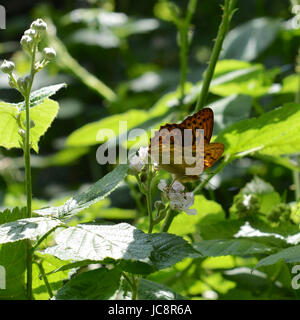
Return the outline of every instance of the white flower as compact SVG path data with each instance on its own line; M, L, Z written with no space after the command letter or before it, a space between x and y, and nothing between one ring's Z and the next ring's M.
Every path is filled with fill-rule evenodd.
M148 152L148 147L141 147L138 152L138 156L136 155L134 155L130 158L129 163L129 168L135 173L136 173L140 172L147 162Z
M170 201L170 207L175 210L181 211L185 211L185 212L190 215L194 215L198 212L194 209L189 209L194 203L194 196L192 192L186 192L188 193L180 192L170 192L168 196Z
M158 189L164 192L167 191L168 188L166 180L162 179L161 179L158 185Z
M148 147L140 147L139 152L138 150L139 157L140 159L146 163L146 162L148 155Z
M180 192L184 190L185 189L184 185L182 185L179 181L175 181L172 185L172 189L176 192Z
M160 180L160 182L158 185L158 189L162 191L164 195L169 201L171 209L178 211L185 211L185 212L190 215L194 215L198 212L194 209L189 209L194 203L194 194L191 192L184 192L184 187L180 182L176 181L170 186L172 187L168 187L167 182L164 180Z
M129 164L129 168L133 170L135 172L140 172L144 165L144 164L141 160L137 155L135 155L130 159Z

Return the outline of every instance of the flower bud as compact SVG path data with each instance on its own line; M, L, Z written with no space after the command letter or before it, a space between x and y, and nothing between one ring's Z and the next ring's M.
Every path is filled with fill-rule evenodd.
M0 67L2 72L9 74L12 73L13 69L14 71L15 65L12 61L10 61L4 60Z
M25 50L29 50L30 51L32 47L33 43L34 42L32 37L28 35L23 35L20 41L20 42L22 46Z
M52 60L55 59L56 55L56 51L52 48L44 48L43 53L44 57L48 60Z
M24 33L24 35L29 35L27 36L34 37L36 35L36 31L33 29L27 29Z
M28 75L23 78L22 77L18 78L17 82L18 86L18 90L19 89L21 93L26 94L29 87L30 79L30 75L29 77Z
M35 30L35 31L39 32L47 30L47 25L43 20L39 18L39 19L36 20L32 22L31 26L30 27L30 28Z

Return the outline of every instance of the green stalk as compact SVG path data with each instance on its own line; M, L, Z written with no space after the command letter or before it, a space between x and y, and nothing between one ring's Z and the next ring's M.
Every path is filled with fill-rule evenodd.
M26 84L26 89L24 93L26 118L25 121L25 133L24 154L26 185L27 209L27 218L30 218L32 215L32 189L31 168L31 164L30 151L31 147L30 136L30 97L35 71L34 64L35 66L35 59L37 46L37 42L35 40L33 47L31 58L31 69L28 86ZM32 293L32 247L31 242L29 239L27 242L27 288L27 295L30 300L33 298Z
M152 185L152 178L151 165L148 165L147 182L146 198L148 214L149 218L149 226L148 233L152 233L153 228L154 224L153 224L152 205L152 191L151 193Z
M53 296L53 293L47 277L45 271L43 267L42 262L35 262L39 268L40 272L46 287L50 298L54 297Z
M177 213L177 212L171 209L169 209L169 211L165 220L161 228L161 232L167 232L171 224Z
M206 70L202 88L201 93L198 98L197 103L195 108L195 112L196 112L203 108L206 103L210 85L214 72L216 64L219 58L220 53L222 49L223 42L227 33L229 29L230 22L235 11L235 5L237 0L226 0L223 9L224 11L221 23L219 27L218 33L207 70Z

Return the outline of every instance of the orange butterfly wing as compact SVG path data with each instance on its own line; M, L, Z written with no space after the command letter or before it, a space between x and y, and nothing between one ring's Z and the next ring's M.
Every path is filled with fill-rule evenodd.
M159 147L160 155L163 151L162 146L169 143L170 151L174 152L176 140L176 132L174 137L168 133L174 133L173 129L179 129L177 133L182 135L182 140L184 140L184 129L192 129L193 135L192 148L196 151L196 143L197 133L196 129L204 129L204 170L210 167L220 159L224 151L224 145L220 143L210 143L211 136L213 131L214 117L212 109L208 108L204 108L193 115L188 117L182 122L178 124L168 124L161 126L150 141L149 149L149 153L151 153L151 145ZM169 165L163 164L159 164L162 168L172 173L177 173L180 175L184 176L186 165L184 164L178 164L174 163L174 157ZM192 176L190 178L195 178L198 176Z
M204 145L204 154L205 152L204 159L204 170L212 166L221 158L224 151L224 144L220 143L209 143L211 144Z
M209 143L213 132L214 117L212 109L208 108L204 108L199 111L191 116L187 117L183 122L178 125L186 129L191 129L194 131L197 129L204 129L204 143L207 144Z

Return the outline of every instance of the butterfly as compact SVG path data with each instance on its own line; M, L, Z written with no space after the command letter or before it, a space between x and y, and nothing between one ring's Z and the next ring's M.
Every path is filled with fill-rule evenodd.
M199 180L199 173L215 164L221 158L224 151L224 144L220 143L210 143L213 130L214 116L212 109L208 108L204 108L188 117L178 124L166 124L162 126L155 133L153 137L150 141L148 152L151 157L152 162L156 163L158 169L163 169L173 174L175 179L184 182ZM187 174L187 170L195 168L198 174ZM186 150L190 151L190 156L186 157ZM201 130L196 129L203 129L203 135L200 134ZM195 159L191 165L191 158ZM202 162L196 161L202 158Z

